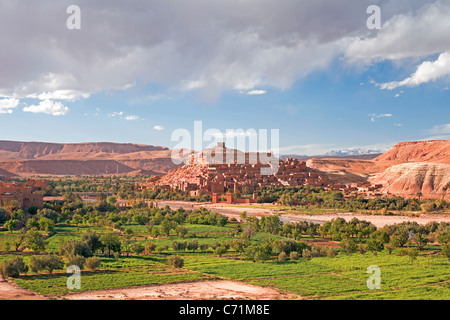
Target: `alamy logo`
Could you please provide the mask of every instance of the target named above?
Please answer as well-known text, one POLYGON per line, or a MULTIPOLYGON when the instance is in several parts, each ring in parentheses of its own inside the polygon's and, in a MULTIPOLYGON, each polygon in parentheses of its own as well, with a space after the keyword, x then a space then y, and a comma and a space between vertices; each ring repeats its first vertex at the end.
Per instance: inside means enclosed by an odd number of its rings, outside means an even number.
POLYGON ((381 289, 381 272, 379 267, 375 265, 372 265, 367 268, 366 274, 367 273, 371 274, 368 278, 366 282, 367 286, 367 288, 372 290, 375 289, 381 289))
POLYGON ((371 14, 367 20, 366 24, 368 29, 372 30, 375 29, 381 29, 381 10, 379 6, 375 5, 372 5, 367 8, 367 14, 371 14))
POLYGON ((68 277, 66 284, 68 289, 71 290, 77 289, 81 289, 81 272, 79 267, 75 265, 72 265, 68 267, 66 273, 71 273, 72 275, 68 277))
POLYGON ((69 5, 71 6, 67 7, 66 13, 70 15, 66 21, 66 25, 69 30, 80 30, 81 28, 81 10, 79 6, 75 5, 69 5))

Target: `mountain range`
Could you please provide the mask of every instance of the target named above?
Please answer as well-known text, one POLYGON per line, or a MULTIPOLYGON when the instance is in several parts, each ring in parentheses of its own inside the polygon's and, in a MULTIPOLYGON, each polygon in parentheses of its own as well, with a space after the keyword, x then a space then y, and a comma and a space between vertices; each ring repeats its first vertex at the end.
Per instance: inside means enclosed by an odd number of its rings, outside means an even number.
MULTIPOLYGON (((380 154, 375 150, 349 149, 331 152, 325 155, 316 156, 284 155, 280 157, 282 161, 289 157, 305 161, 309 167, 325 173, 337 183, 349 183, 353 182, 383 184, 382 193, 410 197, 421 193, 424 197, 450 199, 450 140, 433 140, 426 141, 400 142, 384 153, 380 154)), ((172 161, 172 150, 165 147, 137 144, 126 144, 106 142, 78 143, 56 143, 34 142, 0 141, 0 177, 19 177, 58 175, 101 175, 116 174, 139 175, 164 175, 180 167, 172 161)))

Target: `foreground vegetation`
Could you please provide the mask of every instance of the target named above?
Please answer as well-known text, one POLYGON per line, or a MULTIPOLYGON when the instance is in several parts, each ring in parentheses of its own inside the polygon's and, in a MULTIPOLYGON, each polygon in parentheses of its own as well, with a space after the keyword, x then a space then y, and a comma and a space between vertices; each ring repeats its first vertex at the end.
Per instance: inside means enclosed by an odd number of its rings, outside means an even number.
POLYGON ((140 204, 131 209, 119 212, 113 197, 99 196, 96 202, 84 202, 73 193, 63 201, 55 201, 42 210, 25 212, 14 208, 0 208, 3 228, 0 232, 0 271, 4 277, 24 288, 50 296, 63 295, 71 292, 212 279, 231 279, 273 288, 291 295, 319 299, 448 299, 450 276, 450 223, 430 223, 423 225, 409 222, 377 228, 371 222, 355 219, 347 222, 340 218, 321 224, 308 222, 282 223, 277 215, 263 217, 259 220, 242 212, 240 222, 205 209, 173 210, 168 207, 159 208, 140 204), (82 284, 80 289, 68 289, 66 267, 76 264, 81 270, 82 284), (378 266, 381 273, 381 288, 373 290, 367 287, 368 266, 378 266))

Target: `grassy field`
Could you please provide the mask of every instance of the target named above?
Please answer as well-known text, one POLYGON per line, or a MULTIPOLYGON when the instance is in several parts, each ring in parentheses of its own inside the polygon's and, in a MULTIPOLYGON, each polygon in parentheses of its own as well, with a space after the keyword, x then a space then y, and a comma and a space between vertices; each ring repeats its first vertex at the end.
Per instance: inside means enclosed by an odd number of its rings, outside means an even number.
POLYGON ((450 299, 450 262, 439 255, 423 257, 419 256, 412 266, 408 257, 387 254, 387 252, 383 252, 375 256, 371 253, 362 254, 354 254, 350 256, 340 255, 333 257, 323 257, 310 259, 309 263, 334 270, 326 274, 317 274, 309 273, 305 276, 301 275, 290 277, 279 275, 264 279, 253 279, 248 283, 271 287, 290 292, 313 299, 393 299, 397 300, 404 299, 450 299), (366 282, 371 274, 367 273, 367 267, 377 265, 380 269, 381 289, 368 289, 366 282))
MULTIPOLYGON (((237 239, 228 232, 234 228, 231 224, 223 227, 185 224, 189 233, 182 239, 173 232, 167 237, 151 240, 145 226, 134 225, 124 226, 133 230, 135 239, 140 242, 151 241, 160 246, 165 244, 169 246, 169 250, 160 254, 127 256, 123 253, 119 259, 102 255, 100 269, 96 271, 82 271, 82 291, 168 283, 199 281, 207 279, 230 279, 261 286, 273 288, 280 292, 311 299, 390 299, 450 299, 450 261, 438 254, 434 254, 437 250, 436 245, 427 245, 412 265, 408 257, 397 255, 397 248, 390 256, 386 249, 375 256, 371 253, 347 255, 341 254, 334 257, 319 257, 308 260, 301 258, 295 261, 278 262, 275 257, 265 262, 253 262, 244 260, 231 250, 221 257, 215 255, 210 248, 206 254, 199 251, 178 253, 184 260, 184 267, 180 269, 169 267, 168 262, 169 255, 174 253, 170 245, 174 240, 188 242, 196 238, 200 244, 226 241, 237 239), (379 266, 381 274, 381 289, 368 289, 366 282, 369 276, 366 268, 373 265, 379 266)), ((13 280, 22 287, 49 296, 62 295, 80 290, 69 290, 65 284, 69 275, 62 271, 53 271, 55 273, 27 274, 13 280)), ((58 247, 64 240, 81 238, 84 231, 89 229, 101 234, 109 230, 98 226, 82 226, 58 225, 53 235, 47 239, 47 252, 56 252, 58 247)), ((253 237, 252 242, 260 242, 265 238, 283 239, 283 237, 259 232, 253 237)), ((4 231, 0 233, 0 247, 4 241, 12 241, 18 234, 4 231)), ((31 252, 24 252, 19 254, 27 264, 31 256, 31 252)), ((16 253, 1 253, 0 261, 13 257, 16 253)))

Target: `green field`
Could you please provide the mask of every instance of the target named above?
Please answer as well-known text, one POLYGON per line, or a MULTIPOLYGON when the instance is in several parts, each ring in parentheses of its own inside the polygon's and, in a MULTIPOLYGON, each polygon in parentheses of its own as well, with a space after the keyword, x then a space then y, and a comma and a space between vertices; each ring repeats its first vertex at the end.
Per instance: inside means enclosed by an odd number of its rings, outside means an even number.
MULTIPOLYGON (((83 270, 81 274, 82 290, 69 290, 66 285, 68 275, 63 271, 55 271, 51 274, 46 273, 34 274, 29 273, 12 280, 23 288, 49 296, 59 296, 74 292, 157 284, 198 281, 209 279, 228 279, 271 288, 294 297, 303 297, 311 299, 362 299, 366 300, 399 299, 450 299, 450 261, 439 254, 436 245, 427 245, 412 265, 407 256, 398 256, 398 248, 389 255, 386 249, 375 255, 371 253, 346 255, 342 254, 332 257, 318 257, 307 260, 302 258, 295 261, 278 262, 275 256, 264 262, 254 262, 246 260, 231 249, 221 257, 214 254, 211 248, 206 252, 178 252, 184 260, 184 268, 173 268, 168 265, 168 256, 174 252, 171 246, 172 241, 187 241, 198 240, 199 244, 230 241, 237 238, 228 232, 234 230, 233 225, 219 226, 184 224, 189 233, 181 239, 172 231, 169 237, 163 235, 157 239, 151 239, 145 226, 135 225, 123 226, 133 230, 133 240, 143 243, 150 241, 159 246, 168 245, 169 249, 163 252, 146 255, 123 254, 119 259, 101 255, 101 268, 95 271, 83 270), (368 289, 366 282, 370 275, 365 270, 372 265, 379 266, 381 274, 381 289, 368 289)), ((89 226, 57 225, 53 234, 47 240, 47 251, 55 253, 62 242, 71 239, 81 239, 83 232, 88 229, 101 233, 109 231, 106 227, 89 226)), ((255 243, 261 243, 265 238, 286 239, 281 236, 259 232, 250 240, 255 243)), ((2 231, 0 235, 0 245, 6 241, 12 242, 19 234, 2 231)), ((24 252, 19 255, 28 263, 33 253, 24 252)), ((2 253, 0 257, 0 262, 18 253, 2 253)), ((302 240, 311 240, 307 235, 302 240)))

